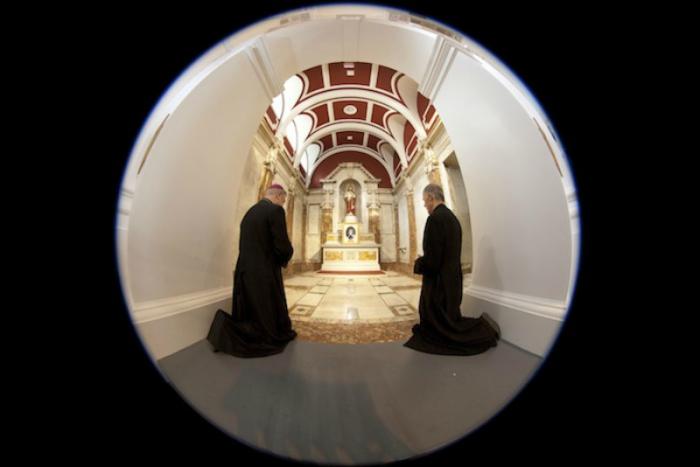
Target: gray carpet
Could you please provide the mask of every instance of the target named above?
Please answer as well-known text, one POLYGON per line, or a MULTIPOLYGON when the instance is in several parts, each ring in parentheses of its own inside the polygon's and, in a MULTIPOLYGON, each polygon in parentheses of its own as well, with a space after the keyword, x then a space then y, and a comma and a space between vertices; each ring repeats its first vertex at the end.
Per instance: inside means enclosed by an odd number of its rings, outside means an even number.
POLYGON ((377 344, 326 344, 295 340, 279 355, 256 359, 242 359, 221 353, 213 353, 208 342, 202 341, 157 362, 160 368, 177 390, 201 415, 238 440, 257 448, 290 458, 323 463, 358 464, 396 461, 432 451, 462 437, 496 414, 530 378, 539 366, 541 359, 503 341, 484 354, 468 357, 428 355, 405 348, 400 342, 377 344))

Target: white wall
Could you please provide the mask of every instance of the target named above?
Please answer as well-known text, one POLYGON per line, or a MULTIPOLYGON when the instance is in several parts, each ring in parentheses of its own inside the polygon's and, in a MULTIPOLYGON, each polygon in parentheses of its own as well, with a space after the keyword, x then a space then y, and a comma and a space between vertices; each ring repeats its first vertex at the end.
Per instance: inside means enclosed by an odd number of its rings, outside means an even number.
POLYGON ((359 42, 360 57, 362 61, 381 64, 402 72, 416 82, 420 82, 424 75, 434 47, 435 35, 429 32, 415 29, 408 30, 399 23, 391 23, 387 21, 376 22, 361 22, 359 42))
POLYGON ((309 205, 307 218, 306 255, 306 262, 321 262, 321 253, 320 249, 321 245, 321 225, 322 217, 321 206, 322 205, 310 202, 309 205))
POLYGON ((507 89, 490 75, 477 61, 458 52, 437 96, 435 104, 451 138, 469 193, 474 249, 473 285, 530 296, 564 301, 568 290, 571 258, 571 235, 568 209, 562 181, 545 143, 531 117, 507 89))
POLYGON ((132 205, 129 224, 127 270, 134 303, 214 288, 229 284, 233 253, 232 238, 236 226, 233 215, 238 196, 242 171, 259 119, 251 119, 249 115, 261 115, 269 102, 257 79, 250 63, 245 56, 237 55, 222 65, 191 91, 169 118, 152 148, 140 177, 132 205))
POLYGON ((233 230, 233 234, 231 242, 233 249, 233 254, 231 258, 231 272, 235 268, 235 264, 238 258, 239 252, 240 228, 240 222, 247 211, 257 202, 258 188, 258 183, 262 176, 262 163, 264 156, 258 149, 252 148, 243 166, 243 174, 240 179, 238 188, 236 191, 238 196, 236 206, 232 213, 233 230))
POLYGON ((461 170, 457 167, 450 167, 447 171, 441 163, 442 180, 446 180, 448 189, 445 191, 446 203, 459 219, 462 229, 462 249, 461 260, 463 264, 472 264, 472 233, 467 192, 462 175, 461 170))

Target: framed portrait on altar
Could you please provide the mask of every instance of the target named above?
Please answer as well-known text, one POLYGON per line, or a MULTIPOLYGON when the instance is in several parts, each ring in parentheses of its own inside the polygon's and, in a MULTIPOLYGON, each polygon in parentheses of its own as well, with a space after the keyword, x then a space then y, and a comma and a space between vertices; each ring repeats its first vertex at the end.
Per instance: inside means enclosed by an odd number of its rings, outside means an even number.
POLYGON ((345 243, 358 243, 359 238, 359 234, 358 227, 354 225, 347 225, 343 231, 343 238, 345 243))

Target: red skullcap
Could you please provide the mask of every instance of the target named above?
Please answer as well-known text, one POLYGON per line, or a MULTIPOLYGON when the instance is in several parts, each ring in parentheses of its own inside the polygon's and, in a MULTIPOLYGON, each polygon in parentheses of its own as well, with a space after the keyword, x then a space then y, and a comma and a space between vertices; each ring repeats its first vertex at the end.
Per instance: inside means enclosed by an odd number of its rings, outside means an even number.
POLYGON ((268 187, 269 189, 273 188, 280 189, 284 191, 284 189, 281 185, 277 184, 273 184, 268 187))

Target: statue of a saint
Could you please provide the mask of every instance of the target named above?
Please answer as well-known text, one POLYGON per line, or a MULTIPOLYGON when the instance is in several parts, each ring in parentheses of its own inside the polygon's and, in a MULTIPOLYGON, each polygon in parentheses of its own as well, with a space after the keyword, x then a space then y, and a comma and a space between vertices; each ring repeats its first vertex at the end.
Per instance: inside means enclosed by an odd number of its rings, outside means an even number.
POLYGON ((355 215, 355 204, 356 196, 352 185, 348 185, 345 192, 344 197, 346 204, 346 214, 350 214, 355 215))

